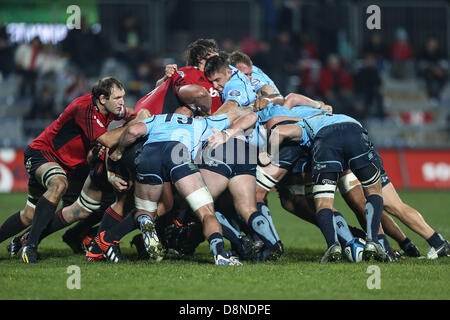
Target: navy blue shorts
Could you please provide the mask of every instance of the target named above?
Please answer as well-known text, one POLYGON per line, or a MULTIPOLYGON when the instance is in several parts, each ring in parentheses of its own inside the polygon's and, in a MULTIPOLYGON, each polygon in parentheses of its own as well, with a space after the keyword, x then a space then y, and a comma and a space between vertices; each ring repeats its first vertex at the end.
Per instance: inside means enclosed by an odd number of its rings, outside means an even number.
POLYGON ((165 142, 157 142, 146 144, 136 152, 135 167, 136 165, 136 181, 142 184, 157 185, 162 184, 165 182, 170 182, 174 183, 183 178, 199 171, 196 165, 191 160, 191 155, 189 149, 183 144, 177 141, 167 141, 165 142))
POLYGON ((379 169, 380 169, 381 174, 381 178, 382 186, 383 187, 390 183, 392 183, 391 182, 385 171, 382 158, 381 157, 377 150, 374 147, 373 149, 375 157, 375 161, 374 161, 379 169))
POLYGON ((367 166, 372 163, 376 164, 374 151, 368 137, 366 130, 357 124, 348 122, 331 125, 321 129, 316 136, 312 148, 312 172, 313 176, 323 172, 342 172, 348 169, 353 171, 367 166))
POLYGON ((224 144, 215 149, 213 149, 206 147, 201 154, 201 163, 197 166, 201 169, 209 170, 220 174, 229 179, 235 176, 247 174, 248 175, 256 176, 257 156, 257 148, 242 140, 232 138, 224 144))

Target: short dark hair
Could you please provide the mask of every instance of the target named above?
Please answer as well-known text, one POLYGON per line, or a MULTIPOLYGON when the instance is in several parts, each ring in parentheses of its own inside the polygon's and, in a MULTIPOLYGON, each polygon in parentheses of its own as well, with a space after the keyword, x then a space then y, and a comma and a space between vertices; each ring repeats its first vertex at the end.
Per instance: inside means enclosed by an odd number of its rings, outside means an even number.
POLYGON ((99 80, 97 84, 93 86, 92 91, 92 95, 95 99, 99 99, 101 95, 104 95, 106 99, 109 99, 111 93, 114 86, 118 87, 120 89, 124 89, 124 87, 122 83, 117 79, 113 77, 106 77, 100 80, 99 80))
POLYGON ((218 47, 216 41, 213 39, 199 39, 189 44, 184 54, 184 59, 187 66, 198 66, 201 59, 206 59, 208 55, 212 52, 218 52, 218 47))
POLYGON ((205 76, 209 76, 213 74, 218 72, 222 72, 223 69, 228 67, 228 60, 221 56, 213 56, 208 59, 205 64, 204 72, 205 76))
POLYGON ((231 65, 235 66, 240 63, 244 63, 246 65, 251 66, 253 65, 252 61, 250 57, 244 53, 240 51, 235 51, 231 53, 229 57, 230 63, 231 65))

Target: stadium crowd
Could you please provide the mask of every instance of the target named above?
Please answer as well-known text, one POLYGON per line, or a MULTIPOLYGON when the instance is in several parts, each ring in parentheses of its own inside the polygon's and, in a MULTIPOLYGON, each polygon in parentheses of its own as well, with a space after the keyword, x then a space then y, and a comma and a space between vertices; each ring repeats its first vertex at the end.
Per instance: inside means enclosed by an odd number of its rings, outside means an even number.
MULTIPOLYGON (((268 1, 260 1, 264 9, 265 32, 261 39, 255 39, 250 33, 239 37, 217 39, 222 49, 228 52, 239 50, 245 53, 276 82, 282 93, 301 92, 313 98, 329 101, 337 111, 348 114, 363 122, 368 117, 386 118, 388 114, 381 90, 384 72, 396 79, 407 79, 413 75, 423 79, 428 97, 433 102, 438 102, 448 79, 449 68, 445 50, 436 37, 431 34, 420 48, 413 49, 405 29, 399 27, 394 41, 388 44, 381 33, 375 29, 361 48, 353 47, 349 41, 342 20, 327 12, 336 12, 341 7, 334 1, 322 1, 320 6, 314 9, 327 16, 322 17, 326 25, 319 24, 313 20, 317 13, 307 11, 300 1, 268 1)), ((161 78, 167 61, 182 64, 182 56, 169 57, 151 51, 145 41, 143 33, 143 23, 131 14, 124 14, 117 33, 92 32, 86 17, 81 20, 81 29, 70 30, 63 41, 55 45, 41 43, 38 36, 29 43, 13 44, 9 41, 5 26, 0 21, 0 72, 4 78, 14 74, 21 79, 15 98, 26 100, 29 106, 26 119, 40 118, 53 120, 73 98, 84 92, 88 92, 91 85, 97 78, 113 74, 124 83, 131 104, 153 88, 157 80, 161 78), (61 92, 55 92, 54 82, 62 84, 61 92)))

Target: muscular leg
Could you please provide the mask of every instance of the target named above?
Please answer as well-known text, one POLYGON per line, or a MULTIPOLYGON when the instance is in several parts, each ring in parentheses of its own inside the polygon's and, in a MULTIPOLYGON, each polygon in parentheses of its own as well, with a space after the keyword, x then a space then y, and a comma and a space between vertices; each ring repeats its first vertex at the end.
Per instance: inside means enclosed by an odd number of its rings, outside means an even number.
POLYGON ((435 231, 426 223, 423 217, 417 210, 406 204, 401 200, 392 183, 388 183, 390 184, 385 185, 382 190, 384 202, 384 210, 391 214, 395 216, 413 231, 420 235, 425 239, 429 238, 433 235, 435 231))

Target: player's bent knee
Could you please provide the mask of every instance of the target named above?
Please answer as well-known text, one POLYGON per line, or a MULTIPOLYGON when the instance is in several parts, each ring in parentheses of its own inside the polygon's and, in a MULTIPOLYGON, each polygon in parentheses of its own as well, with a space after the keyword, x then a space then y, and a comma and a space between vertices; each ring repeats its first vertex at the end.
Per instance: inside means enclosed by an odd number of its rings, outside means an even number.
POLYGON ((377 166, 376 165, 372 163, 372 164, 362 168, 355 170, 354 171, 354 172, 356 176, 361 182, 361 183, 364 188, 368 188, 375 185, 380 181, 381 181, 381 173, 377 166))
POLYGON ((339 189, 342 194, 346 194, 347 193, 355 187, 361 184, 360 182, 353 172, 348 173, 348 174, 341 176, 338 182, 339 189))
POLYGON ((323 198, 334 199, 334 195, 337 187, 337 183, 339 174, 335 172, 324 172, 318 174, 315 178, 315 183, 313 186, 312 191, 314 199, 319 199, 323 198))
POLYGON ((141 199, 142 198, 135 197, 135 206, 138 211, 145 211, 151 213, 152 213, 156 212, 158 207, 158 203, 153 201, 141 199))
POLYGON ((86 214, 86 216, 93 212, 94 211, 98 210, 101 206, 101 201, 95 200, 91 198, 83 191, 81 191, 80 195, 77 199, 76 201, 78 204, 86 214))
POLYGON ((49 188, 51 184, 58 184, 63 182, 61 181, 66 181, 66 185, 67 183, 67 177, 66 173, 61 167, 57 166, 52 166, 43 172, 41 176, 41 183, 43 187, 49 188))
POLYGON ((279 181, 275 179, 268 174, 265 173, 263 169, 259 166, 257 166, 256 171, 256 181, 257 185, 267 191, 270 191, 279 181))
POLYGON ((203 206, 207 205, 208 204, 213 203, 213 199, 208 189, 204 187, 198 189, 187 196, 186 199, 191 208, 194 212, 196 211, 203 206))

